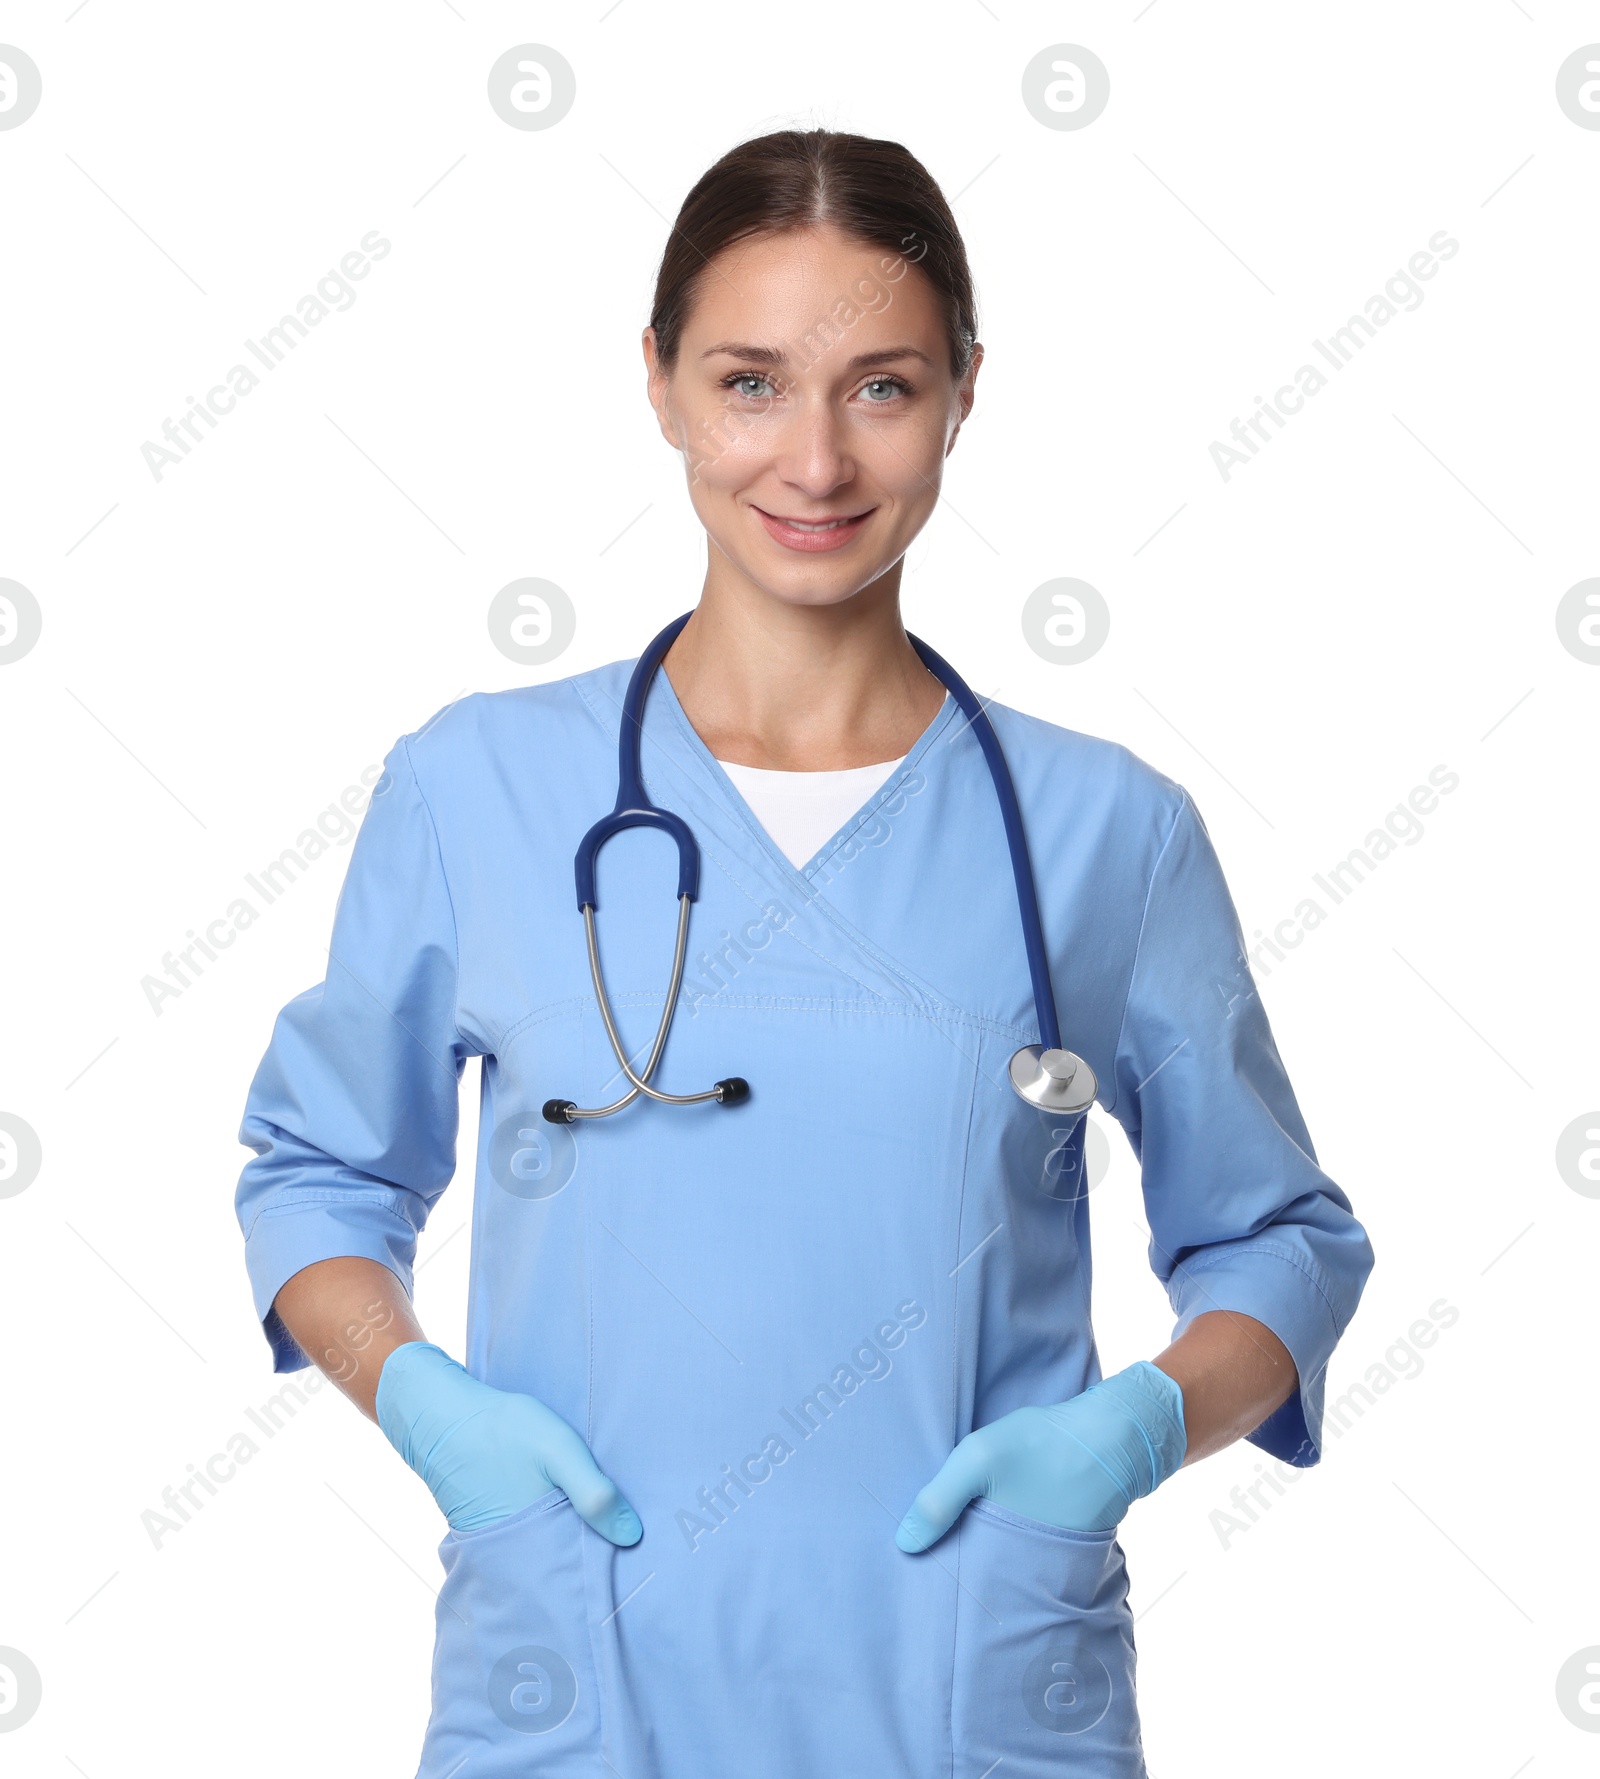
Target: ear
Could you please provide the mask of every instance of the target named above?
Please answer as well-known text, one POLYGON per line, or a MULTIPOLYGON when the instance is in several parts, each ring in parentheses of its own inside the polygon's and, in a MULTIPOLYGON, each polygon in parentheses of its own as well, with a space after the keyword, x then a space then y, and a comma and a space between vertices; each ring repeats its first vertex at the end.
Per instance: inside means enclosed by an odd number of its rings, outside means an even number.
POLYGON ((668 395, 670 376, 660 363, 657 340, 653 327, 647 326, 642 334, 641 343, 647 370, 647 398, 655 412, 662 435, 676 449, 682 451, 685 447, 673 427, 668 395))
POLYGON ((975 342, 968 370, 957 387, 957 395, 959 408, 958 417, 946 447, 946 457, 953 448, 961 426, 970 413, 975 400, 975 383, 984 354, 982 344, 975 342))

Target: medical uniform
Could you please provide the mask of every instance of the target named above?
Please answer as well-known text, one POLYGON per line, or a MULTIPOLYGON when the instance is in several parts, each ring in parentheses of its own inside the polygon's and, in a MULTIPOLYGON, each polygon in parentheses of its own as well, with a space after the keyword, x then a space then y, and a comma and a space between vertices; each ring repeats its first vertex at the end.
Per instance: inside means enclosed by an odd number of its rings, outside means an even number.
MULTIPOLYGON (((965 1433, 1022 1406, 1061 1403, 1102 1376, 1090 1321, 1090 1203, 1084 1184, 1084 1118, 1041 1115, 1010 1089, 1008 1059, 1038 1035, 1001 817, 981 751, 952 697, 885 781, 801 869, 767 836, 658 673, 645 706, 641 759, 649 795, 688 820, 704 857, 679 1012, 654 1082, 672 1093, 743 1075, 752 1095, 740 1106, 633 1104, 612 1118, 557 1127, 539 1115, 551 1097, 604 1106, 621 1090, 590 982, 571 864, 580 836, 614 801, 619 715, 631 662, 549 684, 463 698, 394 745, 366 812, 338 904, 326 980, 284 1007, 248 1096, 238 1205, 255 1299, 279 1372, 308 1363, 270 1306, 297 1270, 333 1255, 370 1256, 409 1284, 416 1237, 454 1174, 458 1081, 469 1057, 483 1058, 465 1366, 490 1386, 534 1395, 571 1422, 644 1521, 640 1543, 613 1547, 556 1490, 505 1520, 442 1539, 432 1705, 418 1779, 621 1775, 623 1779, 955 1779, 1143 1776, 1127 1574, 1117 1534, 1061 1530, 978 1500, 926 1555, 896 1548, 898 1518, 965 1433)), ((1178 1318, 1231 1309, 1264 1321, 1294 1355, 1300 1387, 1250 1438, 1295 1466, 1318 1461, 1326 1361, 1354 1311, 1374 1257, 1345 1193, 1320 1169, 1244 958, 1238 921, 1202 819, 1184 790, 1120 746, 990 705, 1025 819, 1065 1044, 1085 1057, 1141 1161, 1151 1260, 1178 1318)), ((602 959, 624 1039, 644 1051, 660 1019, 676 929, 677 854, 668 836, 641 828, 600 853, 597 915, 602 959)))

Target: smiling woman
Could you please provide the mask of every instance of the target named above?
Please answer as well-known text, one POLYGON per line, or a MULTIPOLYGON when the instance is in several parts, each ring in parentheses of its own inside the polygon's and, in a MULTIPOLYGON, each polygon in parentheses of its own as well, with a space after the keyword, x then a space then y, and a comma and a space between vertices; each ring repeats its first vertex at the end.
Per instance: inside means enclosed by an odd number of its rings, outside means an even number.
POLYGON ((423 1779, 614 1773, 657 1779, 1003 1777, 1143 1779, 1122 1518, 1178 1469, 1242 1437, 1300 1469, 1319 1459, 1325 1369, 1373 1265, 1367 1234, 1317 1160, 1257 995, 1217 993, 1246 973, 1239 922, 1202 818, 1183 789, 1118 745, 987 703, 901 621, 905 552, 933 515, 982 361, 970 273, 951 211, 926 168, 899 143, 817 130, 779 132, 733 148, 695 184, 671 231, 643 344, 648 398, 708 539, 700 599, 633 658, 550 683, 463 698, 397 742, 352 852, 323 982, 287 1004, 248 1095, 238 1207, 257 1307, 278 1371, 318 1363, 418 1472, 448 1520, 423 1779), (1139 1155, 1152 1265, 1178 1316, 1171 1346, 1104 1377, 1092 1327, 1085 1114, 1092 1093, 1139 1155), (472 1055, 484 1059, 465 1364, 425 1340, 409 1299, 416 1238, 455 1170, 459 1078, 472 1055), (604 890, 606 1005, 592 918, 604 890), (680 976, 692 920, 699 978, 680 976))
POLYGON ((942 704, 943 691, 907 644, 897 611, 902 558, 938 503, 944 463, 971 408, 981 357, 972 279, 951 212, 925 169, 896 144, 820 133, 781 132, 735 148, 690 190, 665 251, 644 346, 651 402, 664 436, 685 455, 691 501, 710 539, 712 563, 698 613, 664 663, 695 729, 720 762, 814 772, 899 759, 942 704), (708 671, 704 643, 710 617, 737 636, 745 670, 764 657, 757 679, 708 671), (740 592, 753 584, 767 593, 756 607, 740 592), (826 634, 834 643, 819 658, 814 643, 826 634))

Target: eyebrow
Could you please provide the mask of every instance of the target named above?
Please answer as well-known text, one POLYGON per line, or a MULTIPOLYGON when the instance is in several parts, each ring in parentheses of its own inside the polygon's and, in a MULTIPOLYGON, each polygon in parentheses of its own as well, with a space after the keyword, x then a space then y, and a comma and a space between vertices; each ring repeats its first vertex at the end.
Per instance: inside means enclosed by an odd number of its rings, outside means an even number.
MULTIPOLYGON (((718 355, 732 356, 776 368, 786 366, 789 358, 781 349, 730 341, 715 344, 702 354, 703 359, 718 355)), ((909 343, 854 355, 845 366, 846 371, 912 358, 931 366, 933 361, 924 352, 909 343)))

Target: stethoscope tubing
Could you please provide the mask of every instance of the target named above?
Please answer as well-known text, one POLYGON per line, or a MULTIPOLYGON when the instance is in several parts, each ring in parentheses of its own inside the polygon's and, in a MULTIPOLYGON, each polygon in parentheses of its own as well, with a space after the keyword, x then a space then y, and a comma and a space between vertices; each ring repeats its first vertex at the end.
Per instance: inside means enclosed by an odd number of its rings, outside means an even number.
POLYGON ((1009 768, 987 712, 957 671, 924 641, 908 632, 908 639, 928 668, 944 684, 964 712, 984 754, 1002 816, 1011 861, 1042 1049, 1049 1050, 1060 1047, 1059 1023, 1026 836, 1009 768))
MULTIPOLYGON (((683 818, 652 803, 642 783, 642 712, 649 687, 666 653, 693 615, 691 611, 670 622, 649 644, 636 663, 625 694, 618 740, 618 793, 614 809, 594 824, 581 839, 573 862, 578 905, 584 919, 591 976, 603 1025, 630 1090, 608 1106, 580 1109, 574 1102, 554 1099, 545 1102, 544 1117, 553 1124, 608 1116, 624 1108, 641 1094, 665 1104, 687 1105, 712 1100, 728 1106, 749 1097, 748 1083, 732 1076, 699 1093, 676 1095, 654 1088, 650 1081, 663 1052, 681 986, 686 954, 690 906, 698 898, 700 853, 692 832, 683 818), (669 833, 679 853, 679 909, 672 975, 658 1028, 644 1069, 635 1072, 620 1036, 603 979, 595 917, 598 902, 596 872, 599 850, 618 833, 634 826, 650 826, 669 833)), ((1013 1058, 1013 1084, 1026 1100, 1032 1097, 1015 1075, 1018 1062, 1026 1064, 1024 1074, 1036 1074, 1042 1051, 1044 1065, 1057 1065, 1063 1087, 1079 1069, 1090 1097, 1095 1092, 1094 1074, 1077 1056, 1060 1051, 1060 1031, 1027 840, 1013 782, 1000 742, 982 704, 950 663, 919 638, 906 633, 920 659, 960 706, 984 755, 1003 820, 1041 1042, 1013 1058)))

